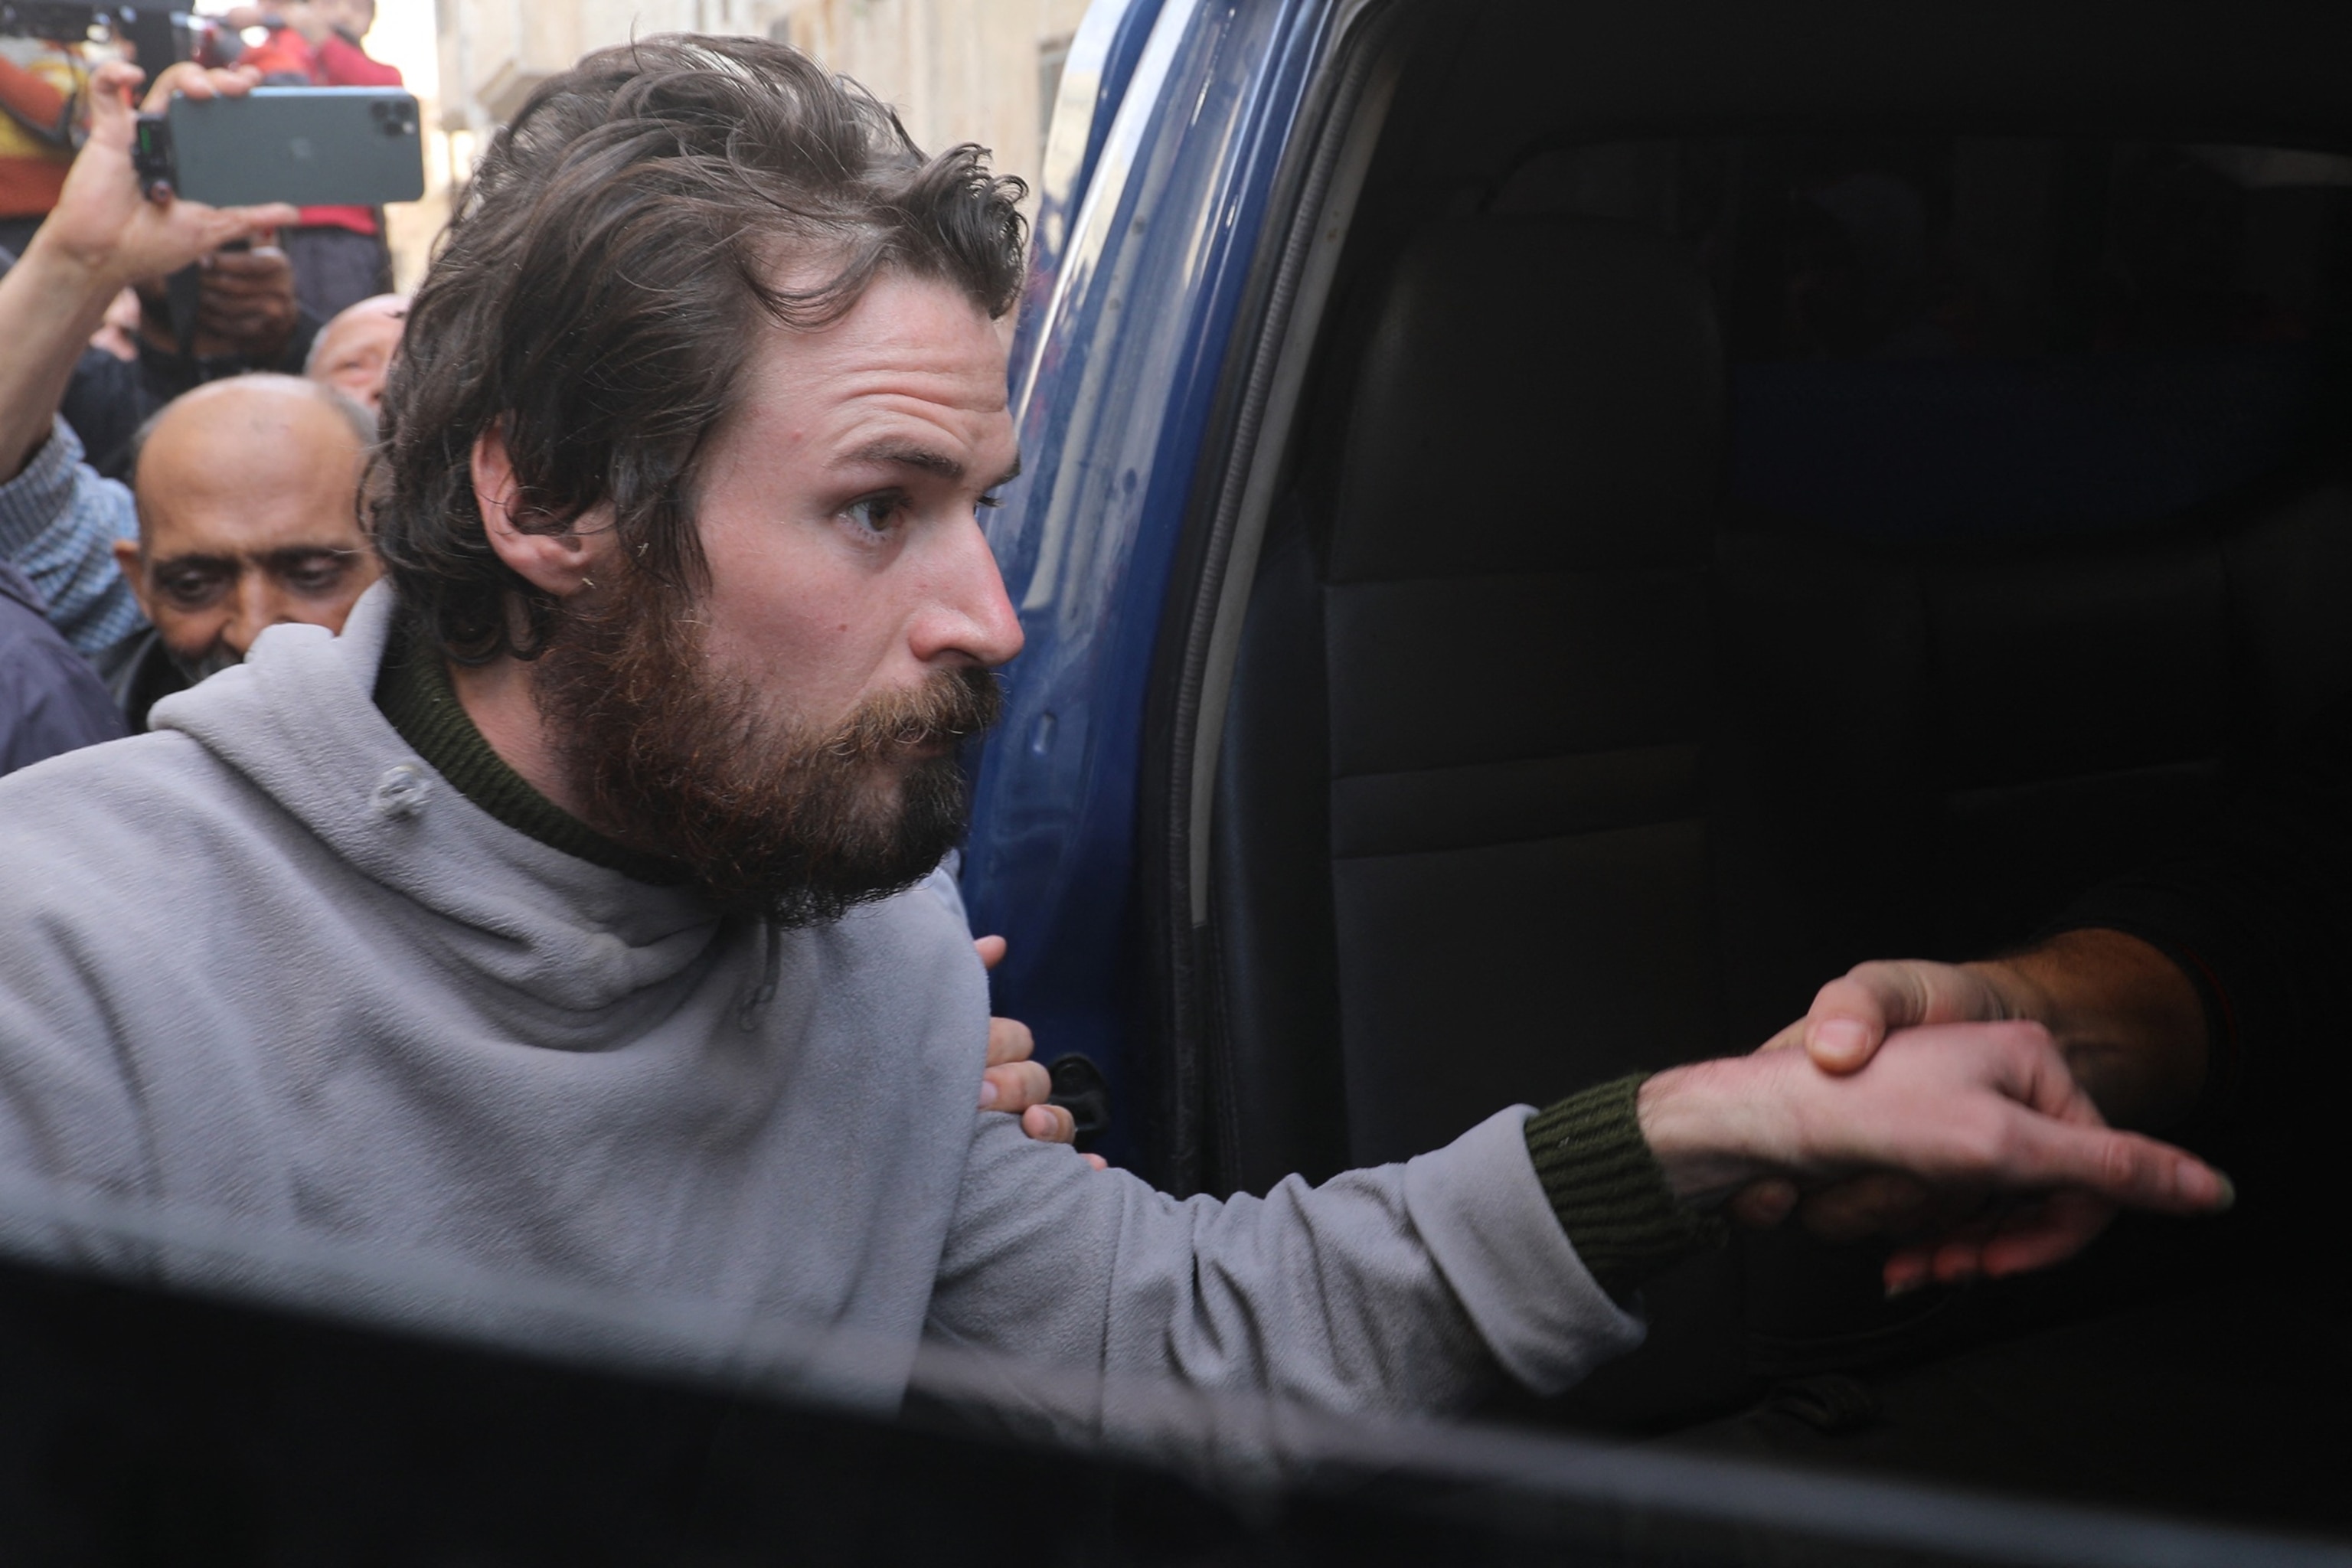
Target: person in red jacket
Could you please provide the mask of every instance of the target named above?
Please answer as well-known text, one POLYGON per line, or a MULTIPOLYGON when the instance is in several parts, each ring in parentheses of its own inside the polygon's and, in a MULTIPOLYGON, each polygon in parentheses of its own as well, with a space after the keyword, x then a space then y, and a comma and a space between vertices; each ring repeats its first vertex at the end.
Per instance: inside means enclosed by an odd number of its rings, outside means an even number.
MULTIPOLYGON (((375 0, 284 0, 280 5, 236 7, 226 19, 235 27, 259 26, 270 30, 267 40, 240 53, 236 63, 259 70, 264 85, 395 87, 403 84, 399 69, 368 57, 362 43, 375 19, 375 0)), ((280 239, 295 268, 298 297, 302 307, 320 321, 330 320, 350 305, 392 289, 390 258, 379 211, 364 206, 328 206, 301 208, 302 225, 285 232, 280 239)))
POLYGON ((19 255, 56 200, 75 150, 74 133, 88 71, 79 47, 31 37, 0 37, 0 247, 19 255))

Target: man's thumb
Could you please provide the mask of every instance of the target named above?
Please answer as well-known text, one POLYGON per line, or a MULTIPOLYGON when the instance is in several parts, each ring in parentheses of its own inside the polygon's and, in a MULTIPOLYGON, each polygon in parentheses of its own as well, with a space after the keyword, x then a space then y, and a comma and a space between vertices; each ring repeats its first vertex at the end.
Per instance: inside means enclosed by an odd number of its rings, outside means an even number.
POLYGON ((1831 1016, 1811 1022, 1805 1042, 1809 1055, 1818 1067, 1833 1073, 1851 1073, 1867 1064, 1880 1039, 1879 1032, 1860 1019, 1843 1016, 1831 1016))

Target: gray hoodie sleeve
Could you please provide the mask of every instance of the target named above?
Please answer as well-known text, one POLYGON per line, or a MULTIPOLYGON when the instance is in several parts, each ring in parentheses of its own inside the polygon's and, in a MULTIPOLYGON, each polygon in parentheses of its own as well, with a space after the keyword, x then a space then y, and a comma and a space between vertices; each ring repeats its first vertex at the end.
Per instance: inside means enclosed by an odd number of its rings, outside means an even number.
POLYGON ((1459 1405, 1492 1384, 1499 1370, 1538 1393, 1555 1392, 1639 1342, 1643 1330, 1598 1287, 1578 1259, 1537 1180, 1524 1142, 1525 1107, 1499 1113, 1444 1148, 1402 1164, 1347 1173, 1314 1188, 1294 1175, 1260 1197, 1173 1199, 1123 1172, 1094 1173, 1066 1149, 1027 1141, 1013 1117, 981 1115, 929 1318, 932 1334, 951 1342, 1016 1345, 1039 1362, 1122 1374, 1171 1375, 1195 1386, 1274 1393, 1330 1409, 1428 1409, 1459 1405))

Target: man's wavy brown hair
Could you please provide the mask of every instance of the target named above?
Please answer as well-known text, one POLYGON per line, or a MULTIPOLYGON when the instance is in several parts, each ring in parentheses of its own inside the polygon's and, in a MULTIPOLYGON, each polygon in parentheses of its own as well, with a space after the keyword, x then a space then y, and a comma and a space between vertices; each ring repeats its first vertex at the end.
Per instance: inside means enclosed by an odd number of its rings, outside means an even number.
POLYGON ((745 384, 744 369, 768 322, 800 329, 836 320, 885 268, 947 282, 996 317, 1016 301, 1023 270, 1022 182, 991 174, 983 150, 966 144, 927 159, 885 105, 789 47, 755 39, 669 35, 598 51, 541 85, 486 150, 415 302, 383 402, 383 468, 370 503, 374 541, 407 615, 450 656, 468 663, 539 653, 553 623, 553 601, 499 562, 488 544, 469 478, 477 437, 501 431, 531 528, 560 533, 601 504, 635 566, 670 585, 699 589, 708 575, 693 519, 699 464, 745 384))

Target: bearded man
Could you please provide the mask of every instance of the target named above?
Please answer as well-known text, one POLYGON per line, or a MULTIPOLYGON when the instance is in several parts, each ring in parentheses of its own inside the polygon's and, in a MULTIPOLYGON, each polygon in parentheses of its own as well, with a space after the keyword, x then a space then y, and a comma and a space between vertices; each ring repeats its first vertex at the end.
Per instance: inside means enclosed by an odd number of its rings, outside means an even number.
POLYGON ((999 324, 1022 280, 1020 190, 967 147, 926 159, 885 109, 787 48, 753 40, 667 37, 602 52, 541 86, 486 154, 414 310, 383 406, 386 452, 372 526, 384 572, 343 629, 274 626, 243 664, 155 707, 152 733, 45 763, 0 784, 0 1169, 471 1264, 856 1330, 910 1348, 920 1334, 1358 1408, 1459 1404, 1505 1375, 1551 1391, 1641 1337, 1627 1293, 1713 1228, 1700 1205, 1752 1180, 1901 1172, 1940 1190, 2053 1194, 1953 1239, 1990 1273, 2053 1262, 2086 1240, 2091 1194, 2183 1214, 2225 1205, 2227 1183, 2187 1154, 2101 1127, 2039 1029, 2003 1025, 1906 1034, 1843 1080, 1781 1051, 1605 1085, 1537 1114, 1517 1107, 1411 1163, 1226 1201, 1177 1201, 974 1109, 989 1035, 984 977, 955 906, 924 883, 963 826, 957 745, 987 725, 1022 634, 977 518, 1017 468, 999 324))

